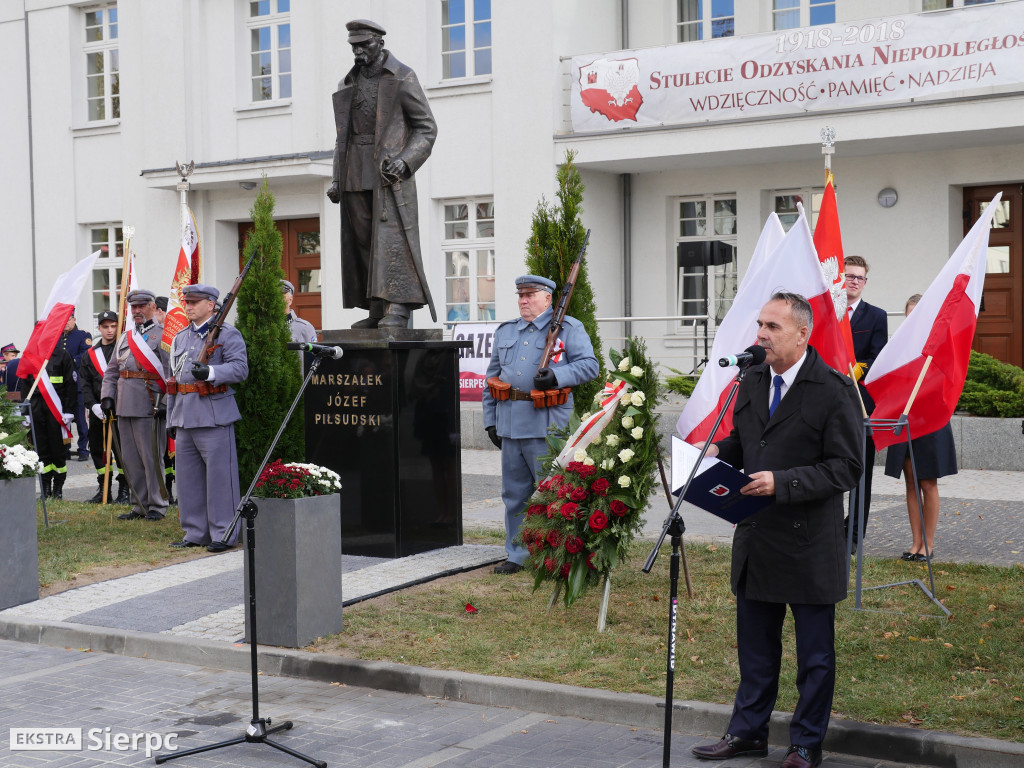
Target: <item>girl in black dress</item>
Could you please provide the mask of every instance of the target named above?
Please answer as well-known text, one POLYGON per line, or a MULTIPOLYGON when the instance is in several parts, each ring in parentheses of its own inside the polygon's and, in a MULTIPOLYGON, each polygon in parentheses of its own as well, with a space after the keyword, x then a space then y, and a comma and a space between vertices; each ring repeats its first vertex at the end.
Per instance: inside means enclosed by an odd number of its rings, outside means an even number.
MULTIPOLYGON (((924 529, 921 523, 920 502, 915 491, 914 476, 906 443, 892 444, 887 451, 885 474, 898 479, 902 471, 906 485, 908 514, 913 537, 912 547, 901 554, 901 559, 907 561, 925 561, 933 552, 934 535, 937 526, 940 504, 937 482, 938 478, 957 473, 957 461, 952 430, 948 422, 940 430, 912 440, 915 462, 923 504, 924 529)), ((922 294, 916 294, 906 301, 905 315, 909 315, 920 299, 922 294)))

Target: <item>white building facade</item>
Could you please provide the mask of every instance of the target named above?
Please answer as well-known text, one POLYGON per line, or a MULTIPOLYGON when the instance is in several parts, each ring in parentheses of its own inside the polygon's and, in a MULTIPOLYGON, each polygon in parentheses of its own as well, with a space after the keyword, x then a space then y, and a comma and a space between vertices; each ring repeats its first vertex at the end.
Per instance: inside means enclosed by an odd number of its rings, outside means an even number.
MULTIPOLYGON (((56 276, 99 246, 106 253, 77 309, 82 328, 115 299, 124 225, 136 228, 132 243, 144 287, 166 294, 181 238, 177 162, 196 161, 188 197, 203 241, 204 281, 226 288, 239 269, 239 245, 258 184, 267 176, 286 243, 285 271, 300 290, 295 306, 319 328, 345 328, 362 314, 341 308, 339 210, 324 195, 331 182, 334 129, 331 95, 353 62, 344 24, 354 18, 370 18, 387 29, 386 47, 417 72, 439 126, 433 154, 418 174, 421 247, 440 320, 493 320, 516 315, 512 279, 522 273, 532 214, 541 198, 553 199, 556 165, 573 149, 586 185, 584 224, 593 230, 588 260, 606 348, 627 331, 646 337, 656 359, 687 372, 697 365, 741 278, 766 217, 774 210, 791 222, 798 198, 813 212, 824 184, 820 130, 833 125, 837 138, 833 162, 845 252, 863 255, 872 266, 864 298, 895 314, 910 294, 923 291, 959 242, 979 203, 1001 189, 1006 204, 993 231, 985 301, 977 346, 1017 365, 1022 363, 1022 183, 1024 179, 1024 77, 1011 62, 1024 59, 1024 0, 991 3, 951 0, 194 0, 83 3, 54 0, 2 0, 0 6, 5 183, 0 191, 8 248, 3 258, 5 311, 0 340, 23 344, 56 276), (885 90, 885 75, 911 70, 915 88, 885 90), (607 110, 582 108, 588 87, 604 86, 607 110), (940 55, 967 28, 975 45, 940 55), (751 67, 801 61, 800 69, 762 73, 751 67), (806 101, 812 79, 822 98, 806 101)), ((430 326, 429 314, 419 311, 416 326, 430 326)))

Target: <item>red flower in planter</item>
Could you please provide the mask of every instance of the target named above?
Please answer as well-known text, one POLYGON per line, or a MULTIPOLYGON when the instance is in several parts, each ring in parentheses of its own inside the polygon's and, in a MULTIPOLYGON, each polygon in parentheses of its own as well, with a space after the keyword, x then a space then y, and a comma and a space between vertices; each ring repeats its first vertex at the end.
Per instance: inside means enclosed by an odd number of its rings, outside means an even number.
POLYGON ((588 521, 589 527, 595 532, 599 532, 607 527, 608 523, 608 518, 606 514, 600 510, 596 510, 591 515, 588 521))

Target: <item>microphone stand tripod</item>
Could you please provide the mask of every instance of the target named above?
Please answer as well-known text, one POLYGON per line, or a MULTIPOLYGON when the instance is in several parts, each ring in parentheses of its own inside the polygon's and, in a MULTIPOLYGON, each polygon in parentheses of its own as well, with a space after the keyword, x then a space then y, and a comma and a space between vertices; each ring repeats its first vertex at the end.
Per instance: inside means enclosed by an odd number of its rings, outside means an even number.
POLYGON ((751 365, 740 367, 726 401, 709 433, 709 439, 705 442, 673 507, 665 521, 662 531, 641 571, 649 574, 666 535, 671 537, 672 553, 670 563, 670 589, 665 710, 665 721, 663 739, 663 768, 669 768, 670 764, 674 685, 675 650, 678 604, 678 588, 680 565, 680 552, 685 525, 678 511, 695 476, 711 444, 710 438, 715 435, 736 394, 740 384, 751 365))
POLYGON ((227 545, 241 516, 246 519, 246 574, 249 589, 250 647, 250 663, 253 715, 245 735, 225 741, 178 752, 161 754, 155 757, 156 764, 161 764, 170 760, 247 742, 265 744, 320 768, 327 768, 326 761, 313 758, 291 749, 268 738, 271 734, 293 728, 293 722, 289 720, 270 728, 271 718, 261 718, 259 712, 258 656, 256 599, 255 556, 255 530, 254 521, 259 509, 252 498, 256 485, 309 382, 318 369, 322 359, 322 355, 314 355, 311 365, 277 433, 271 443, 245 495, 240 501, 235 514, 221 542, 227 545))

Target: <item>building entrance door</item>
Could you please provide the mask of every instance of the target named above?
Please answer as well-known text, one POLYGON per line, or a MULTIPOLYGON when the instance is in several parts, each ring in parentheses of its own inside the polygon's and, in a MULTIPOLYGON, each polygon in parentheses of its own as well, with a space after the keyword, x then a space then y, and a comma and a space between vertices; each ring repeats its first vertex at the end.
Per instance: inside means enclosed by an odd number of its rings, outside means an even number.
MULTIPOLYGON (((313 218, 275 221, 275 225, 281 233, 283 239, 282 266, 285 276, 295 287, 292 309, 300 317, 313 325, 318 332, 322 330, 320 240, 320 226, 318 217, 313 218)), ((240 269, 244 264, 242 250, 246 238, 253 227, 252 221, 238 224, 240 269)))
POLYGON ((979 314, 972 348, 1017 366, 1024 366, 1024 334, 1021 327, 1024 322, 1024 220, 1022 184, 964 188, 964 213, 965 235, 997 192, 1003 192, 999 207, 992 221, 987 256, 987 267, 982 304, 983 309, 979 314))

